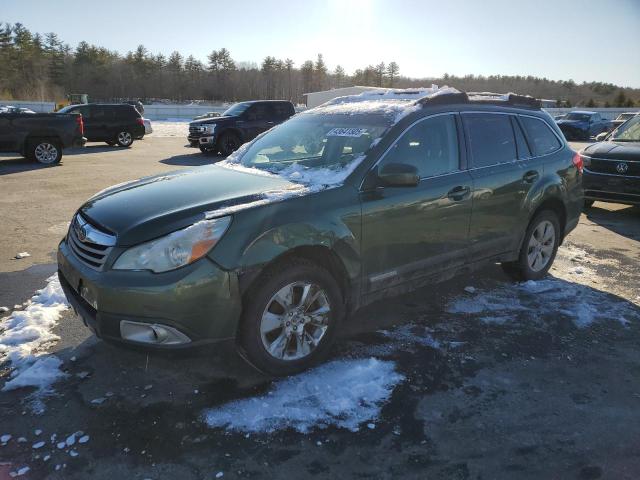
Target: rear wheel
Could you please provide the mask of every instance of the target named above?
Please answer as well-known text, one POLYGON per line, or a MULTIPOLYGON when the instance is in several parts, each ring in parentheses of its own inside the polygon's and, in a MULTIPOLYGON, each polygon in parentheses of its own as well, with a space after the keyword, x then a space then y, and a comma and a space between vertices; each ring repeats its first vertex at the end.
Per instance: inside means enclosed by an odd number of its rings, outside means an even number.
POLYGON ((553 211, 545 210, 536 215, 528 226, 518 258, 515 262, 503 262, 502 266, 504 271, 513 278, 517 280, 537 280, 543 278, 548 272, 555 258, 560 241, 560 226, 557 215, 553 211))
POLYGON ((265 274, 246 295, 246 303, 240 331, 240 344, 248 361, 259 369, 273 375, 289 375, 306 369, 323 359, 328 352, 332 342, 336 326, 343 313, 343 302, 342 295, 334 278, 328 271, 306 260, 295 260, 265 274))
POLYGON ((132 135, 130 132, 126 131, 121 131, 116 135, 115 140, 115 141, 119 146, 124 147, 130 147, 134 140, 132 135))
POLYGON ((226 157, 232 153, 240 147, 242 143, 238 135, 232 132, 225 132, 219 137, 217 144, 217 148, 221 155, 226 157))
POLYGON ((62 157, 62 146, 58 141, 50 139, 37 139, 29 142, 26 154, 27 158, 33 161, 36 161, 44 165, 51 165, 59 163, 62 157))

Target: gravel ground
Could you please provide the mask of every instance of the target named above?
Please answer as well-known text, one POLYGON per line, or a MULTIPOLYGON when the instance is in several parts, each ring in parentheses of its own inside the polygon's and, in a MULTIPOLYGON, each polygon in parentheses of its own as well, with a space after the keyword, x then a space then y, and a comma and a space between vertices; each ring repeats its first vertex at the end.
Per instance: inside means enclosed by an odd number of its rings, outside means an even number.
MULTIPOLYGON (((270 379, 245 366, 228 345, 184 355, 153 355, 114 347, 94 339, 70 311, 65 311, 54 330, 62 339, 49 350, 62 360, 66 378, 55 384, 55 392, 37 398, 46 406, 43 414, 33 413, 34 390, 0 391, 0 434, 13 436, 0 449, 0 479, 27 466, 30 470, 21 478, 100 479, 125 478, 180 479, 313 477, 317 478, 552 479, 636 479, 640 470, 640 351, 640 211, 619 205, 595 203, 562 247, 548 280, 515 286, 496 266, 407 295, 368 306, 343 325, 329 364, 288 381, 270 379)), ((62 166, 44 170, 14 158, 0 157, 1 211, 5 234, 0 239, 0 305, 12 306, 28 299, 54 269, 52 255, 69 218, 86 197, 111 184, 153 173, 207 163, 211 160, 183 147, 181 138, 149 138, 127 150, 95 146, 65 158, 62 166), (12 256, 26 250, 32 256, 14 261, 12 256)))

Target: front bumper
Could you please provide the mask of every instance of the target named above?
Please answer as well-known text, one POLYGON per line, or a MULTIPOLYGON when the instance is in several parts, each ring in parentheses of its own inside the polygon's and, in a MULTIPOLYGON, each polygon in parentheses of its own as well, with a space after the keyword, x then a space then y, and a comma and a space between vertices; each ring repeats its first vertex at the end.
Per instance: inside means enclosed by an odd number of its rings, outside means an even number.
POLYGON ((206 257, 192 264, 173 271, 160 274, 149 272, 119 271, 110 270, 98 271, 87 266, 79 260, 63 240, 58 248, 58 275, 67 299, 89 328, 99 337, 109 340, 152 348, 171 349, 191 347, 235 338, 241 309, 240 295, 236 275, 221 269, 206 257), (143 344, 123 339, 120 333, 120 324, 122 320, 147 324, 165 325, 174 328, 189 338, 191 342, 178 345, 143 344))
POLYGON ((199 133, 190 132, 187 138, 189 143, 194 146, 203 145, 211 146, 211 147, 215 146, 217 140, 215 132, 210 134, 205 132, 199 133))
POLYGON ((609 174, 603 173, 593 172, 585 168, 583 182, 585 199, 631 205, 640 205, 640 177, 609 174))

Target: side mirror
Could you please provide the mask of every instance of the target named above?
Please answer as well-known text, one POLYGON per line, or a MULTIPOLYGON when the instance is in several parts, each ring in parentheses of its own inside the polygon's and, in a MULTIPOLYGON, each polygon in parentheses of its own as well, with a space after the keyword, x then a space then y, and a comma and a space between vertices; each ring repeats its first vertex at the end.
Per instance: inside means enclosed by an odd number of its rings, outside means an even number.
POLYGON ((601 142, 605 140, 609 134, 609 132, 602 132, 596 136, 595 139, 597 142, 601 142))
POLYGON ((414 187, 418 185, 420 178, 416 167, 408 164, 396 163, 389 163, 378 169, 378 178, 383 186, 396 187, 414 187))

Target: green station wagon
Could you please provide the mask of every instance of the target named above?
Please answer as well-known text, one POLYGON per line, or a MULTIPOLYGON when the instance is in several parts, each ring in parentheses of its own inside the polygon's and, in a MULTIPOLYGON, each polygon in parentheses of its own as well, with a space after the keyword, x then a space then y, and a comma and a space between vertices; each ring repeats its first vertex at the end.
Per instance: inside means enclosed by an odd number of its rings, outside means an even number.
POLYGON ((414 289, 490 263, 500 262, 508 274, 521 281, 545 276, 565 235, 576 227, 583 203, 581 158, 570 149, 554 121, 534 98, 515 95, 469 94, 448 88, 373 92, 338 99, 295 116, 247 144, 225 161, 208 166, 145 178, 98 193, 78 210, 58 251, 59 279, 72 306, 100 338, 167 350, 233 340, 242 356, 257 368, 277 376, 302 371, 327 355, 338 323, 347 320, 351 311, 375 300, 414 289))

